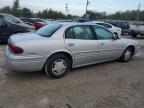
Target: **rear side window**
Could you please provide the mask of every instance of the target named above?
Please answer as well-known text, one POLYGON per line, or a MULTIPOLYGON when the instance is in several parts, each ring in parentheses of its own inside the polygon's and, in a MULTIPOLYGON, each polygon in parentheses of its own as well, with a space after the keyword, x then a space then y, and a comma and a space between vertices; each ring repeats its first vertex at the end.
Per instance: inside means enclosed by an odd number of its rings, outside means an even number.
POLYGON ((37 34, 44 37, 49 37, 54 33, 61 27, 63 26, 61 24, 51 23, 53 24, 49 24, 36 31, 36 35, 37 34))
POLYGON ((93 34, 89 26, 77 26, 73 27, 67 30, 66 33, 66 38, 71 39, 79 39, 88 40, 92 40, 93 38, 93 34))

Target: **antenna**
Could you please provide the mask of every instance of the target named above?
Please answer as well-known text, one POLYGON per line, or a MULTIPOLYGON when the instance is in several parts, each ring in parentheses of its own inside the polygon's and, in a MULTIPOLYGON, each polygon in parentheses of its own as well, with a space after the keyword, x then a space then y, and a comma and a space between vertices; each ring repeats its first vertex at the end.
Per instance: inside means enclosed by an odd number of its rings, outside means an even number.
POLYGON ((139 2, 137 13, 137 22, 139 22, 139 17, 141 5, 139 2))
POLYGON ((68 9, 68 4, 66 2, 65 6, 66 12, 66 17, 68 15, 69 7, 68 9))
POLYGON ((87 16, 88 8, 89 3, 90 4, 89 0, 87 0, 86 7, 86 14, 87 16))

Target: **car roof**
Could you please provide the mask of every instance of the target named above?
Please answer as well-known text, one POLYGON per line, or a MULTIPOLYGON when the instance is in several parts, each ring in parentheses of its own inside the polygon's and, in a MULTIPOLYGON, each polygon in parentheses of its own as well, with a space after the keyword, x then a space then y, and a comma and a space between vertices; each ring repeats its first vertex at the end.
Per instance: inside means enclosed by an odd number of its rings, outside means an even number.
POLYGON ((104 23, 106 22, 100 21, 89 21, 87 22, 94 23, 104 23))
POLYGON ((80 25, 97 25, 93 23, 85 23, 73 22, 56 22, 65 26, 69 26, 80 25))
POLYGON ((114 27, 117 27, 112 24, 108 22, 98 21, 91 21, 88 23, 102 23, 110 25, 114 27))
POLYGON ((57 22, 57 24, 61 24, 62 26, 69 27, 75 26, 88 25, 96 25, 107 29, 107 28, 101 25, 93 23, 85 23, 73 22, 57 22))
POLYGON ((112 24, 106 22, 100 21, 89 21, 89 23, 103 23, 107 24, 112 25, 112 24))

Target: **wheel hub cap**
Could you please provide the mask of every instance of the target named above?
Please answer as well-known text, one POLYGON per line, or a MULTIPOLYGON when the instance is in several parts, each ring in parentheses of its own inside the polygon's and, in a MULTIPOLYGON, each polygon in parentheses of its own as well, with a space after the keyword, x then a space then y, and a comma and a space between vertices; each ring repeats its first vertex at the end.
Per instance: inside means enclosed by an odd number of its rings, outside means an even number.
POLYGON ((66 70, 67 64, 66 66, 66 61, 62 59, 59 59, 55 61, 52 66, 52 72, 57 75, 63 74, 66 70))

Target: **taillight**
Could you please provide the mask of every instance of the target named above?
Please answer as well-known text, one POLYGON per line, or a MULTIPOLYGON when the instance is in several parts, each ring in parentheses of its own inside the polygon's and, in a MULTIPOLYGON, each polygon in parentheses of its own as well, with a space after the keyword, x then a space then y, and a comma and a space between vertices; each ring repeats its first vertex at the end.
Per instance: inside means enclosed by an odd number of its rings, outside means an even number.
POLYGON ((9 43, 8 46, 11 52, 15 54, 22 54, 23 53, 23 49, 17 46, 15 46, 9 43))
POLYGON ((43 24, 36 22, 35 25, 36 30, 37 30, 44 26, 43 24))

